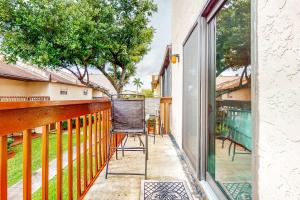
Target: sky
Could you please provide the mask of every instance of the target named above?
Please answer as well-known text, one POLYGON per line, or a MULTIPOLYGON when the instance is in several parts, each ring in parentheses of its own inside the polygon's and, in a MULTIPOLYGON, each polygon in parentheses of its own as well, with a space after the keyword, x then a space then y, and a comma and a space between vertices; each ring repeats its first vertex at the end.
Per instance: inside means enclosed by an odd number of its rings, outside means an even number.
MULTIPOLYGON (((166 46, 171 43, 171 0, 154 0, 158 7, 158 11, 152 16, 151 20, 150 25, 154 27, 155 31, 154 37, 151 46, 151 50, 144 57, 141 62, 137 64, 137 72, 135 77, 140 78, 143 83, 142 88, 151 88, 151 75, 158 74, 163 61, 163 57, 165 52, 166 46)), ((132 83, 133 77, 130 82, 125 88, 125 90, 136 90, 135 86, 132 83)))

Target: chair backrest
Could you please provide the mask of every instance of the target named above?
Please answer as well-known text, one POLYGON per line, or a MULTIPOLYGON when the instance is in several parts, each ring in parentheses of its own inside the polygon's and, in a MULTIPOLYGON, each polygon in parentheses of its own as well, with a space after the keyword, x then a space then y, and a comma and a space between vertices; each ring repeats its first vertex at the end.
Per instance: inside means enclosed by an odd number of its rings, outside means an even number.
POLYGON ((129 130, 144 129, 145 127, 145 100, 144 96, 140 95, 126 95, 122 94, 117 96, 112 96, 112 129, 115 130, 129 130))

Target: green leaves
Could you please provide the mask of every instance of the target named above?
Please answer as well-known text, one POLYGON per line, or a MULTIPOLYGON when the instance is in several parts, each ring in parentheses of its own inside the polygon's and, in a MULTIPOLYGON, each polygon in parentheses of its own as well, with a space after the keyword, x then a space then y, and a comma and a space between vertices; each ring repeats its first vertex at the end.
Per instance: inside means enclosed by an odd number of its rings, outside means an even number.
POLYGON ((78 77, 82 82, 87 74, 81 74, 79 69, 74 70, 74 66, 84 69, 88 67, 97 68, 108 78, 115 87, 118 92, 120 92, 129 79, 135 72, 135 64, 140 61, 149 49, 149 46, 152 40, 154 31, 152 27, 148 27, 149 19, 156 10, 156 6, 152 0, 50 0, 0 0, 0 29, 1 41, 0 52, 5 55, 6 59, 12 63, 19 59, 35 64, 41 67, 56 69, 60 68, 64 68, 70 71, 78 77), (102 67, 105 65, 109 67, 102 67))

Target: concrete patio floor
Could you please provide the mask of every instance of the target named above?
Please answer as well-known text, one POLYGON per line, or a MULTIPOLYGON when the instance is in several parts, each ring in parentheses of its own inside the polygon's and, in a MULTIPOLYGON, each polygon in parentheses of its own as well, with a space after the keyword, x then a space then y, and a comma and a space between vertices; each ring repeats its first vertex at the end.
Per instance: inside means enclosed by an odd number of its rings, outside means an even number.
MULTIPOLYGON (((153 137, 149 137, 149 149, 148 172, 148 180, 172 181, 181 180, 185 180, 194 199, 199 199, 196 192, 194 192, 194 186, 189 182, 187 169, 183 165, 182 161, 178 155, 178 151, 169 136, 156 136, 156 144, 153 144, 153 137)), ((107 180, 105 177, 105 170, 103 170, 85 197, 85 199, 115 200, 140 200, 140 195, 141 181, 144 180, 144 176, 121 176, 109 175, 107 180)), ((118 160, 117 161, 115 155, 109 164, 110 172, 128 172, 143 173, 144 167, 144 154, 141 152, 125 152, 125 156, 123 158, 120 151, 118 160)), ((127 146, 139 145, 139 141, 129 137, 126 147, 127 146)))

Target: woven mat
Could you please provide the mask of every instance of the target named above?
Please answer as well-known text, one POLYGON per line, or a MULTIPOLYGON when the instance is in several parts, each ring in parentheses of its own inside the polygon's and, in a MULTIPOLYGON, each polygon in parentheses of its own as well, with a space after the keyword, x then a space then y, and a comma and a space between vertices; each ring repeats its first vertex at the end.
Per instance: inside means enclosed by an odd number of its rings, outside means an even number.
POLYGON ((251 200, 252 198, 252 187, 250 183, 222 183, 222 185, 227 194, 229 195, 232 200, 251 200))
POLYGON ((141 200, 192 200, 192 198, 188 188, 185 182, 183 181, 142 181, 141 186, 141 200))

